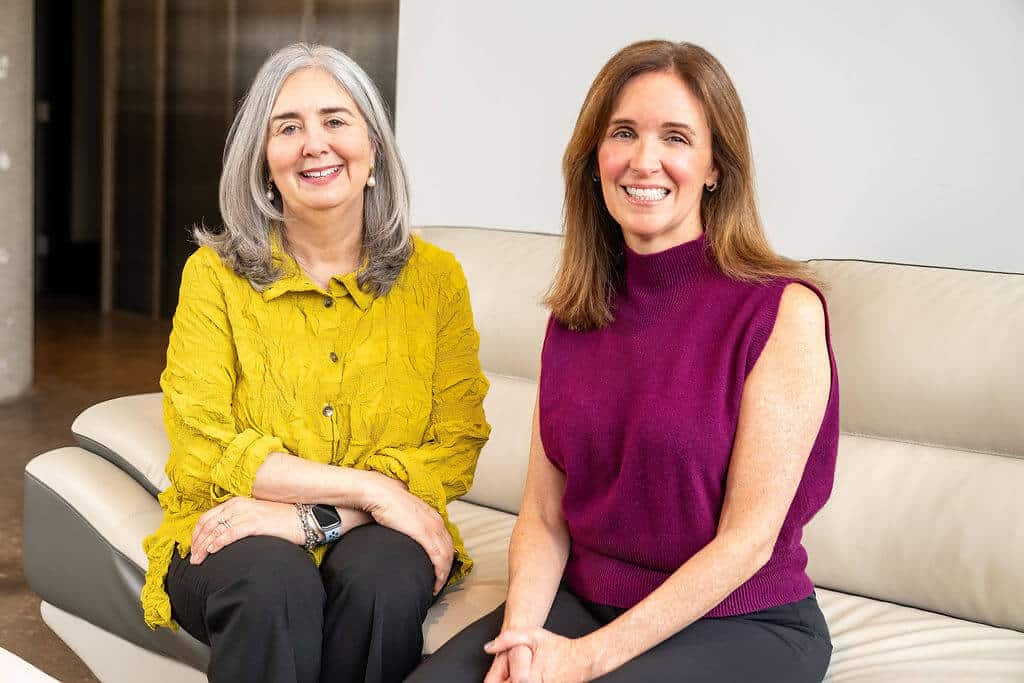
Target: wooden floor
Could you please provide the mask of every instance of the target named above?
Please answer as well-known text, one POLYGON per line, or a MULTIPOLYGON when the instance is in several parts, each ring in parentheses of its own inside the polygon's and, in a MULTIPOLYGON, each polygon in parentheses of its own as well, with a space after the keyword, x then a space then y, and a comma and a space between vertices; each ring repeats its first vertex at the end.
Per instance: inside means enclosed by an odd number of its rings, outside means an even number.
POLYGON ((21 554, 23 466, 37 454, 56 447, 74 444, 69 428, 75 416, 85 408, 100 401, 123 395, 156 391, 159 373, 162 369, 170 323, 122 313, 102 316, 92 311, 92 303, 71 300, 41 302, 37 307, 35 334, 35 382, 29 395, 0 405, 0 557, 0 645, 64 683, 92 682, 96 680, 82 663, 43 623, 39 614, 39 598, 29 590, 22 571, 21 554))

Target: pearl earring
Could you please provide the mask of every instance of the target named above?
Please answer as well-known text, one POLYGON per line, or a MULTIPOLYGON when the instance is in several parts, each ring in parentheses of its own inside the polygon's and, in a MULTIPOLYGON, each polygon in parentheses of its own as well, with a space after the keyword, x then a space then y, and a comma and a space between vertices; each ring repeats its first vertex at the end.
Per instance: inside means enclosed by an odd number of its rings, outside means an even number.
POLYGON ((374 169, 371 165, 368 178, 366 182, 366 187, 372 188, 376 186, 376 181, 373 173, 374 169))
POLYGON ((275 198, 274 187, 272 181, 268 181, 267 186, 267 190, 265 194, 268 201, 273 202, 275 198))

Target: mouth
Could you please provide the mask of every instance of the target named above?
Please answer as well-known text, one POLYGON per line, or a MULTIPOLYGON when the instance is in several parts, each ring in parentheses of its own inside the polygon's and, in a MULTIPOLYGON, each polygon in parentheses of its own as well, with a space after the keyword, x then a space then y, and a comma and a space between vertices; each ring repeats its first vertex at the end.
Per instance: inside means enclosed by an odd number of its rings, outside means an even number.
POLYGON ((627 185, 629 186, 621 186, 631 203, 642 205, 650 205, 655 204, 665 199, 670 193, 669 189, 662 187, 643 186, 627 185))
POLYGON ((340 173, 342 165, 336 165, 332 166, 304 170, 299 172, 299 176, 308 181, 316 183, 324 183, 329 181, 340 173))

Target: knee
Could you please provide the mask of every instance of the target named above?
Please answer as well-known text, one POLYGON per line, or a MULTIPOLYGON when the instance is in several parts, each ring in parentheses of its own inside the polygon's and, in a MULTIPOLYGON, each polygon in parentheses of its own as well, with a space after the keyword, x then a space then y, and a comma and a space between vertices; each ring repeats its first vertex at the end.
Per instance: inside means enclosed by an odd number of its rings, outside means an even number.
POLYGON ((301 549, 280 539, 266 539, 265 548, 258 560, 251 563, 233 579, 228 586, 210 595, 208 602, 208 612, 217 606, 228 607, 232 610, 259 619, 271 619, 293 613, 321 615, 325 601, 325 591, 315 565, 301 549))
POLYGON ((324 584, 329 599, 342 598, 348 603, 361 605, 368 610, 385 603, 393 609, 425 613, 431 602, 434 576, 432 566, 424 551, 414 541, 403 535, 390 531, 380 539, 389 547, 378 553, 362 553, 325 562, 321 570, 324 576, 324 584))

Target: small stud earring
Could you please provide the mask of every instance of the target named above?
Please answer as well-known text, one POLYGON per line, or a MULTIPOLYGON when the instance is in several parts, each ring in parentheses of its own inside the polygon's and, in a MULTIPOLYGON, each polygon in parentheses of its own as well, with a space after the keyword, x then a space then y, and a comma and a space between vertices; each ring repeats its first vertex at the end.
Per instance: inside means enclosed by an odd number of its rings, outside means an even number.
POLYGON ((718 181, 716 181, 710 185, 706 185, 706 190, 710 193, 714 193, 718 186, 718 181))
POLYGON ((598 175, 594 174, 592 174, 592 181, 596 183, 598 183, 600 182, 600 178, 598 175))
POLYGON ((375 178, 373 174, 374 170, 371 165, 368 178, 366 182, 366 187, 372 188, 376 186, 376 182, 375 178))
POLYGON ((268 201, 273 202, 275 198, 274 188, 273 181, 268 181, 267 186, 267 190, 265 194, 268 201))

